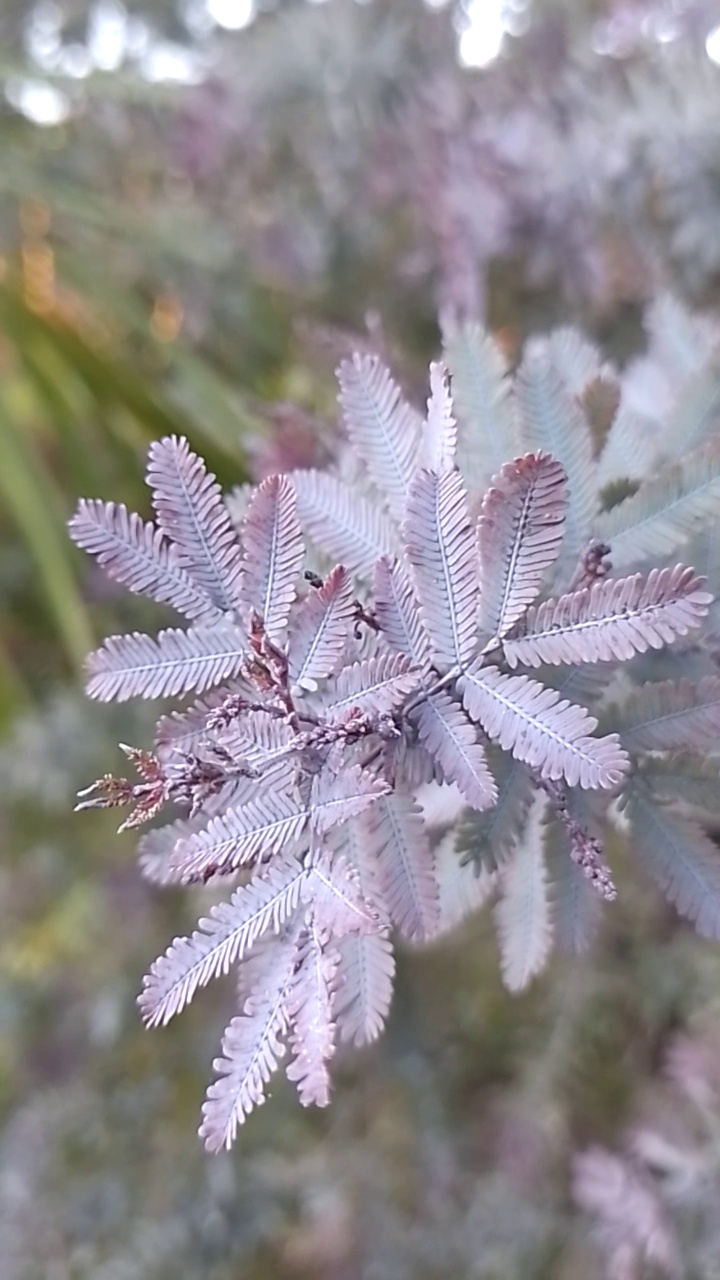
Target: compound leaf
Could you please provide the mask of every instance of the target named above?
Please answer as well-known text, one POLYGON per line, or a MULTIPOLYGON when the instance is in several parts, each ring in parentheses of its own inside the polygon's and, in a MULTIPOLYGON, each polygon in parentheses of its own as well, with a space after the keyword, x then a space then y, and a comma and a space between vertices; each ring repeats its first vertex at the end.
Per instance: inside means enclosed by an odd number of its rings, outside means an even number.
POLYGON ((314 470, 295 471, 290 478, 295 489, 299 516, 304 530, 333 561, 344 564, 348 569, 362 577, 370 577, 377 559, 382 555, 391 555, 395 539, 392 523, 376 504, 334 476, 314 470))
POLYGON ((422 744, 439 765, 442 776, 448 782, 454 782, 470 805, 479 810, 490 808, 497 798, 497 787, 488 766, 484 750, 478 739, 475 727, 468 719, 462 707, 446 691, 441 691, 424 700, 412 714, 422 744))
POLYGON ((172 436, 151 444, 146 478, 153 491, 153 501, 159 529, 177 546, 179 563, 221 611, 231 611, 239 602, 239 590, 242 565, 242 552, 218 483, 184 438, 172 436))
POLYGON ((588 541, 597 509, 592 442, 588 423, 577 401, 568 390, 561 376, 546 356, 529 353, 525 356, 518 372, 515 385, 516 399, 519 414, 521 439, 527 449, 544 452, 559 460, 567 474, 568 500, 562 558, 564 565, 575 565, 588 541))
POLYGON ((541 818, 545 802, 541 798, 511 856, 504 864, 500 873, 501 897, 494 911, 500 949, 503 980, 508 989, 516 992, 524 989, 545 965, 552 946, 552 923, 547 873, 544 858, 541 818))
POLYGON ((272 790, 238 808, 230 810, 213 818, 203 830, 177 845, 173 860, 176 878, 185 881, 203 878, 209 874, 245 865, 259 857, 277 855, 302 833, 309 811, 301 806, 297 799, 280 790, 272 790))
POLYGON ((219 612, 209 595, 195 584, 190 576, 181 566, 177 549, 159 529, 141 519, 137 514, 128 512, 123 504, 81 499, 69 525, 71 536, 77 545, 94 556, 109 576, 133 592, 146 595, 160 603, 169 604, 188 619, 194 620, 218 617, 219 612))
POLYGON ((381 1033, 390 1009, 395 971, 395 962, 391 943, 386 933, 375 932, 344 937, 339 942, 340 963, 338 971, 338 985, 335 997, 334 1012, 341 1040, 360 1046, 375 1040, 381 1033))
POLYGON ((613 704, 603 712, 603 721, 616 727, 631 750, 662 751, 688 749, 717 749, 720 738, 720 677, 708 676, 697 682, 682 679, 677 681, 649 682, 630 693, 621 704, 613 704))
POLYGON ((359 713, 373 715, 388 713, 401 704, 405 697, 416 688, 420 680, 420 674, 409 659, 400 654, 381 654, 376 657, 357 662, 343 669, 325 695, 323 701, 324 714, 331 725, 342 723, 350 715, 359 713))
POLYGON ((698 825, 662 806, 655 804, 643 784, 636 779, 623 796, 631 826, 633 850, 637 852, 664 894, 682 916, 690 920, 700 935, 717 940, 720 936, 720 850, 698 825))
POLYGON ((413 576, 421 613, 437 659, 446 666, 465 665, 477 647, 477 605, 478 593, 477 552, 468 514, 467 501, 462 477, 455 471, 439 474, 424 470, 416 475, 411 485, 403 531, 403 537, 413 576))
POLYGON ((700 524, 717 513, 720 502, 720 442, 714 440, 702 448, 663 468, 632 495, 599 517, 596 526, 597 536, 610 545, 613 565, 618 569, 649 557, 671 556, 698 528, 700 524))
POLYGON ((528 454, 504 465, 484 497, 478 527, 480 561, 481 565, 479 623, 481 631, 493 637, 503 637, 522 616, 539 591, 544 575, 557 557, 563 537, 566 505, 566 477, 562 464, 545 454, 528 454))
POLYGON ((247 643, 245 633, 229 623, 219 623, 209 627, 198 627, 190 630, 168 629, 160 632, 156 638, 140 633, 108 637, 100 648, 89 655, 87 662, 89 696, 104 701, 124 701, 132 697, 159 698, 195 689, 199 692, 241 672, 247 655, 247 643))
POLYGON ((481 724, 491 739, 540 772, 543 778, 554 780, 564 777, 571 786, 612 788, 621 780, 630 765, 615 733, 602 738, 590 737, 598 722, 582 708, 561 698, 558 692, 524 676, 510 676, 493 667, 483 668, 476 664, 465 673, 461 683, 463 702, 471 718, 481 724))
POLYGON ((335 1050, 335 1025, 333 1013, 333 999, 340 959, 336 946, 330 945, 325 934, 312 921, 301 940, 298 960, 290 988, 289 1011, 293 1026, 290 1043, 293 1056, 286 1068, 287 1077, 296 1084, 301 1105, 327 1106, 330 1099, 330 1079, 327 1065, 335 1050))
MULTIPOLYGON (((597 934, 602 914, 602 899, 573 857, 567 831, 557 819, 553 817, 544 826, 544 853, 549 885, 551 916, 555 945, 559 951, 571 954, 581 954, 591 946, 597 934)), ((591 819, 577 793, 571 793, 568 803, 573 818, 587 828, 592 826, 591 819)))
POLYGON ((254 1108, 265 1100, 265 1089, 285 1051, 283 1040, 289 1025, 288 1006, 298 953, 297 944, 293 938, 277 942, 254 961, 250 960, 247 967, 253 966, 253 984, 242 1014, 231 1021, 224 1034, 221 1057, 215 1060, 214 1067, 220 1077, 209 1087, 204 1105, 200 1135, 209 1151, 214 1152, 231 1147, 240 1126, 254 1108))
POLYGON ((409 484, 417 464, 420 436, 420 416, 405 402, 397 385, 377 357, 355 354, 352 359, 343 361, 339 367, 340 399, 348 436, 351 443, 365 463, 370 477, 380 493, 386 497, 390 511, 399 522, 403 517, 409 484))
POLYGON ((371 805, 389 789, 384 779, 375 777, 370 773, 362 771, 358 765, 346 765, 340 772, 334 773, 324 768, 313 780, 310 815, 311 827, 316 834, 323 835, 332 827, 358 815, 371 805))
POLYGON ((265 932, 272 929, 276 934, 299 904, 302 885, 308 874, 297 861, 279 861, 268 867, 263 874, 237 890, 229 901, 215 905, 207 917, 200 920, 198 929, 189 936, 176 938, 164 954, 155 961, 145 979, 139 1005, 147 1026, 165 1024, 191 1001, 198 988, 230 970, 265 932))
POLYGON ((539 607, 530 609, 522 627, 522 635, 505 639, 504 652, 510 666, 524 665, 538 668, 543 662, 555 665, 628 659, 651 648, 659 649, 698 626, 707 614, 713 596, 703 589, 703 581, 692 569, 678 565, 673 568, 653 569, 647 577, 640 574, 617 580, 607 578, 586 589, 543 602, 539 607))
POLYGON ((305 599, 295 615, 288 646, 289 673, 293 683, 298 689, 315 690, 317 682, 331 674, 341 657, 351 630, 355 612, 351 580, 345 567, 337 566, 328 576, 325 582, 305 599))
POLYGON ((456 846, 464 864, 474 862, 477 875, 483 870, 494 872, 503 864, 522 830, 526 820, 533 794, 530 775, 526 766, 506 753, 492 747, 488 754, 498 793, 495 805, 483 812, 466 812, 458 824, 456 846))
POLYGON ((454 416, 449 373, 442 363, 430 363, 430 381, 431 393, 427 405, 427 417, 423 432, 420 465, 440 474, 454 467, 457 444, 457 424, 454 416))
POLYGON ((286 476, 269 476, 256 490, 250 503, 243 526, 244 565, 240 590, 241 602, 248 613, 258 613, 263 620, 266 632, 276 642, 282 639, 295 593, 295 585, 302 566, 304 549, 300 526, 297 516, 295 492, 286 476))
POLYGON ((517 430, 511 402, 507 363, 495 341, 476 321, 457 322, 449 316, 441 318, 444 356, 451 373, 454 410, 458 419, 458 463, 473 490, 484 490, 492 475, 498 471, 510 453, 517 453, 517 430))
POLYGON ((360 821, 367 836, 368 845, 377 860, 378 882, 391 919, 405 937, 418 941, 428 940, 437 933, 439 926, 439 900, 432 853, 420 809, 411 797, 398 791, 380 798, 360 821))
POLYGON ((392 561, 387 557, 381 557, 375 566, 374 583, 375 617, 382 632, 391 647, 409 657, 419 666, 426 669, 430 666, 431 658, 430 642, 424 626, 411 580, 401 561, 392 561))

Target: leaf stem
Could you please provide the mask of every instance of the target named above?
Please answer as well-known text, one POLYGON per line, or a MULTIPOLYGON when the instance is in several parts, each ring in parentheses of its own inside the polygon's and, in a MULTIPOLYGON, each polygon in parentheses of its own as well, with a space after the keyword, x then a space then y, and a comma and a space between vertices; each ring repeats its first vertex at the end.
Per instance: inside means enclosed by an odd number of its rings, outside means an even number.
POLYGON ((433 685, 417 694, 412 699, 403 709, 403 715, 408 714, 435 694, 446 688, 456 680, 462 673, 462 669, 458 664, 447 673, 436 681, 433 685))

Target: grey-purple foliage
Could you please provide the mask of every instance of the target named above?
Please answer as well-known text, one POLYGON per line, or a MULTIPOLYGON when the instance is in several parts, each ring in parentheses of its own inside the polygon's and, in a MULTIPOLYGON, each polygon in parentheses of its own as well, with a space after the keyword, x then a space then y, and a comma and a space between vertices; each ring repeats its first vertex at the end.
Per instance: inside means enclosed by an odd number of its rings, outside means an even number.
POLYGON ((156 521, 150 525, 111 502, 80 501, 71 534, 119 583, 177 609, 189 626, 109 638, 88 660, 88 692, 101 700, 193 694, 196 701, 160 717, 153 751, 126 747, 141 781, 105 776, 84 795, 82 806, 133 805, 125 825, 138 825, 172 804, 181 816, 141 838, 140 863, 150 880, 226 890, 190 936, 176 939, 150 968, 139 1000, 143 1018, 152 1026, 167 1022, 210 980, 239 966, 238 1001, 203 1109, 201 1133, 210 1151, 229 1146, 283 1058, 303 1104, 329 1102, 329 1066, 338 1041, 369 1042, 382 1030, 392 996, 395 939, 428 944, 494 892, 502 971, 508 987, 519 990, 544 966, 553 945, 575 952, 590 944, 602 905, 618 894, 603 846, 609 820, 632 829, 634 847, 670 901, 708 937, 720 939, 720 855, 699 821, 717 791, 720 770, 705 758, 720 732, 720 689, 712 645, 695 639, 713 604, 704 576, 676 558, 691 541, 712 577, 711 553, 699 543, 720 500, 720 462, 709 422, 692 429, 694 451, 660 428, 642 434, 594 349, 567 330, 531 346, 512 380, 490 338, 472 324, 446 325, 444 363, 432 364, 426 413, 408 404, 382 362, 364 353, 342 362, 338 375, 346 436, 333 469, 272 476, 231 503, 236 525, 216 481, 184 439, 167 438, 151 446, 148 473, 156 521), (677 673, 653 680, 653 662, 667 645, 677 673))

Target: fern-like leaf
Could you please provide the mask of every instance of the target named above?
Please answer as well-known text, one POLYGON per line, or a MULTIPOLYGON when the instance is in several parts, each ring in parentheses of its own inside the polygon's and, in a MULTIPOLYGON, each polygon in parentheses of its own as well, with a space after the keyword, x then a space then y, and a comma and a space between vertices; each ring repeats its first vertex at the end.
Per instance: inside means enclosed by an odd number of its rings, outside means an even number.
POLYGON ((221 974, 226 974, 267 930, 278 931, 298 905, 302 886, 308 875, 299 862, 287 860, 274 863, 247 885, 236 890, 231 899, 213 907, 208 917, 201 919, 197 930, 187 937, 176 938, 164 954, 155 961, 145 979, 139 1005, 147 1026, 165 1024, 191 1001, 197 990, 221 974))
POLYGON ((202 831, 179 843, 172 858, 177 880, 201 878, 210 872, 233 869, 251 862, 259 857, 279 854, 302 833, 309 811, 299 805, 298 800, 280 790, 273 790, 239 808, 231 810, 214 818, 202 831))
POLYGON ((386 497, 390 511, 398 522, 403 518, 409 484, 417 464, 420 438, 418 414, 404 400, 398 387, 387 370, 376 357, 356 354, 353 358, 342 362, 338 371, 341 404, 349 440, 367 467, 369 476, 381 494, 386 497))
POLYGON ((559 460, 567 474, 568 496, 565 530, 561 554, 564 565, 574 565, 588 541, 597 509, 591 438, 588 424, 578 403, 569 392, 560 375, 546 357, 527 353, 518 372, 515 385, 522 443, 528 450, 544 452, 559 460))
POLYGON ((657 464, 658 440, 657 423, 652 419, 643 416, 622 402, 608 434, 598 462, 597 482, 599 490, 603 492, 614 482, 630 481, 639 482, 645 479, 657 464))
POLYGON ((520 637, 505 639, 504 652, 510 666, 575 663, 630 659, 635 653, 661 648, 698 625, 707 614, 712 598, 693 569, 678 565, 673 568, 653 569, 647 577, 637 574, 620 580, 606 579, 596 582, 591 588, 546 601, 538 607, 529 609, 520 637))
POLYGON ((343 854, 323 854, 313 856, 308 873, 308 896, 312 903, 313 915, 318 924, 334 938, 338 939, 350 935, 375 933, 384 923, 379 909, 364 895, 359 874, 343 854))
POLYGON ((242 565, 241 549, 218 483, 200 458, 190 449, 187 440, 172 436, 151 444, 146 478, 153 491, 153 502, 160 530, 177 546, 179 563, 220 610, 230 611, 239 603, 239 589, 242 565))
POLYGON ((545 454, 529 454, 504 465, 484 497, 478 529, 481 568, 479 624, 481 631, 493 637, 502 637, 514 626, 537 595, 545 573, 557 557, 563 537, 566 505, 566 475, 560 463, 545 454))
POLYGON ((479 875, 469 863, 459 863, 453 834, 449 833, 435 848, 435 870, 439 888, 441 933, 450 933, 469 916, 480 910, 495 891, 497 884, 497 875, 483 870, 479 875))
POLYGON ((454 467, 457 444, 457 424, 454 416, 449 373, 445 366, 440 363, 430 363, 430 384, 431 392, 427 406, 427 417, 423 433, 420 455, 420 465, 440 474, 454 467))
POLYGON ((334 1009, 340 1040, 362 1044, 369 1043, 380 1034, 389 1010, 392 996, 395 965, 392 946, 385 923, 385 914, 374 851, 368 844, 365 820, 361 818, 333 830, 330 838, 334 848, 344 853, 334 855, 333 864, 341 866, 346 856, 359 885, 365 912, 370 908, 376 920, 373 932, 356 932, 340 937, 338 944, 340 963, 334 1009))
POLYGON ((431 663, 431 651, 429 638, 424 627, 412 583, 402 563, 382 556, 375 565, 374 586, 375 614, 377 622, 390 646, 397 651, 409 657, 420 667, 427 670, 431 663))
POLYGON ((470 805, 479 810, 490 808, 497 799, 497 787, 488 766, 484 750, 478 740, 475 727, 468 719, 462 707, 446 692, 440 691, 420 704, 413 714, 421 743, 439 765, 443 778, 448 782, 454 782, 470 805))
POLYGON ((432 854, 419 807, 411 797, 397 791, 379 799, 360 820, 367 835, 367 843, 377 860, 378 882, 391 919, 405 937, 417 941, 428 940, 437 933, 439 926, 439 901, 432 854))
POLYGON ((669 413, 659 442, 661 453, 667 457, 678 457, 702 444, 717 431, 718 418, 720 414, 720 362, 717 349, 710 358, 703 361, 700 367, 688 374, 674 405, 669 413))
POLYGON ((474 863, 477 875, 482 871, 494 872, 503 864, 523 829, 533 796, 530 774, 524 764, 492 746, 489 758, 498 793, 495 804, 485 812, 466 813, 459 823, 457 830, 457 850, 461 854, 463 863, 474 863))
POLYGON ((328 769, 322 770, 313 780, 311 800, 310 820, 313 831, 320 836, 327 833, 331 827, 347 821, 365 810, 389 789, 385 780, 362 771, 359 766, 346 765, 339 773, 333 773, 328 769))
MULTIPOLYGON (((582 954, 591 946, 597 934, 602 914, 602 899, 587 876, 572 857, 569 838, 565 829, 556 819, 551 819, 544 826, 544 856, 548 879, 552 929, 555 945, 559 951, 569 954, 582 954)), ((587 828, 593 826, 575 792, 569 801, 569 807, 573 818, 587 828)))
POLYGON ((386 767, 398 786, 414 791, 418 787, 435 779, 436 774, 434 761, 419 743, 400 738, 385 743, 385 753, 386 767))
POLYGON ((691 313, 675 295, 663 291, 650 304, 644 318, 649 348, 661 367, 670 367, 674 380, 684 380, 700 370, 717 351, 720 335, 715 321, 708 316, 691 313))
POLYGON ((518 452, 516 423, 511 403, 507 364, 495 341, 475 321, 457 323, 447 315, 442 320, 444 357, 452 376, 453 405, 458 421, 458 462, 473 490, 484 491, 492 475, 500 470, 508 455, 518 452))
POLYGON ((242 605, 249 614, 258 613, 263 620, 267 634, 276 642, 282 639, 286 627, 289 611, 295 597, 295 584, 301 570, 304 552, 302 536, 297 514, 295 493, 286 476, 269 476, 257 489, 251 501, 243 526, 244 565, 240 592, 242 605))
POLYGON ((175 847, 180 840, 185 840, 202 828, 204 824, 203 819, 197 816, 192 819, 180 818, 168 824, 147 831, 140 839, 137 850, 138 863, 143 877, 151 883, 161 886, 171 885, 177 878, 172 863, 172 859, 175 847))
POLYGON ((330 1099, 330 1079, 327 1065, 335 1050, 335 1026, 333 1012, 333 999, 340 959, 337 947, 330 944, 325 933, 311 921, 300 944, 299 956, 290 991, 289 1011, 293 1024, 291 1039, 292 1058, 286 1068, 287 1077, 296 1084, 301 1105, 327 1106, 330 1099))
POLYGON ((375 933, 349 936, 341 939, 338 945, 340 956, 337 993, 335 997, 334 1014, 341 1040, 360 1046, 370 1043, 380 1035, 388 1015, 392 999, 395 965, 392 944, 385 933, 375 933))
POLYGON ((495 909, 495 915, 500 951, 503 980, 508 990, 522 991, 545 965, 552 946, 552 922, 547 873, 544 858, 542 831, 542 813, 546 803, 541 798, 531 814, 523 835, 500 873, 501 897, 495 909))
POLYGON ((698 825, 654 803, 642 782, 634 781, 624 796, 626 812, 631 824, 633 850, 639 855, 664 894, 682 916, 690 920, 701 935, 716 940, 720 938, 720 850, 698 825))
POLYGON ((493 667, 482 668, 476 663, 462 678, 463 702, 471 718, 481 724, 490 738, 539 771, 543 778, 557 780, 564 777, 571 786, 613 788, 622 778, 630 765, 615 733, 599 739, 590 737, 598 722, 583 709, 561 698, 558 693, 525 676, 510 676, 493 667))
POLYGON ((286 750, 295 740, 295 732, 286 721, 261 708, 256 708, 230 724, 216 731, 222 744, 236 759, 255 764, 259 764, 266 759, 286 750))
POLYGON ((306 533, 332 561, 344 564, 348 569, 362 577, 371 577, 377 557, 392 554, 395 538, 392 522, 373 502, 332 475, 313 470, 294 472, 290 478, 296 493, 299 518, 306 533))
POLYGON ((720 503, 720 442, 715 441, 664 468, 640 486, 637 492, 599 517, 596 526, 597 536, 610 545, 613 565, 617 569, 651 557, 658 558, 671 555, 692 536, 703 522, 717 513, 720 503))
POLYGON ((94 556, 109 576, 133 592, 149 596, 157 602, 170 605, 188 619, 205 621, 221 616, 210 596, 196 585, 180 564, 177 548, 162 532, 133 513, 129 513, 123 504, 81 499, 69 525, 71 536, 77 545, 94 556))
POLYGON ((376 657, 357 662, 343 669, 323 699, 324 714, 330 724, 342 724, 350 715, 360 713, 368 715, 385 714, 397 707, 419 684, 420 674, 409 659, 400 654, 382 654, 376 657))
POLYGON ((242 1014, 231 1021, 224 1034, 221 1057, 215 1060, 214 1067, 220 1077, 210 1085, 204 1105, 200 1135, 210 1153, 232 1146, 238 1129, 253 1109, 265 1101, 265 1089, 285 1052, 283 1040, 289 1025, 288 1004, 298 956, 297 942, 293 937, 265 949, 255 962, 251 959, 247 964, 253 966, 253 984, 242 1014))
POLYGON ((478 592, 477 553, 468 515, 467 500, 462 478, 458 472, 447 472, 441 475, 421 470, 412 480, 403 535, 422 615, 438 662, 448 667, 463 666, 469 661, 477 645, 477 604, 478 592))
POLYGON ((532 342, 535 354, 544 357, 559 373, 564 384, 573 396, 580 397, 590 382, 601 374, 602 370, 601 356, 598 348, 577 330, 569 326, 561 326, 540 338, 534 338, 532 342))
POLYGON ((190 630, 170 629, 159 632, 157 639, 141 633, 110 637, 87 658, 88 696, 104 701, 125 701, 132 697, 159 698, 195 689, 199 692, 240 672, 246 659, 247 642, 243 631, 228 622, 190 630))
POLYGON ((603 712, 603 722, 615 725, 628 747, 634 751, 667 751, 687 749, 717 749, 720 738, 720 677, 708 676, 696 683, 687 680, 650 682, 633 691, 622 703, 612 705, 603 712))
POLYGON ((296 613, 288 647, 288 661, 291 680, 295 688, 313 691, 319 681, 330 675, 341 657, 351 630, 355 612, 351 580, 345 567, 337 566, 322 585, 308 596, 296 613))
POLYGON ((693 752, 680 752, 667 757, 656 755, 649 756, 643 761, 641 775, 655 799, 692 806, 715 816, 720 815, 720 761, 712 758, 706 759, 693 752))

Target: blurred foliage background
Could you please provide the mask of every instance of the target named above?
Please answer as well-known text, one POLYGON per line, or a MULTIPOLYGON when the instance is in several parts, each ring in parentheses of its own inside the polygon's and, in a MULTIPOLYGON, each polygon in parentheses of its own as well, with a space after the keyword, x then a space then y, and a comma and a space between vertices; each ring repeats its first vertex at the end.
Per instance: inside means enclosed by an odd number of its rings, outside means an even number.
POLYGON ((81 493, 147 507, 141 471, 148 441, 171 430, 185 433, 227 484, 314 459, 333 430, 335 359, 358 342, 379 348, 419 396, 443 309, 484 321, 512 355, 531 331, 576 322, 621 366, 643 349, 646 307, 664 289, 716 316, 720 293, 720 8, 702 0, 367 0, 96 0, 4 0, 0 8, 0 797, 0 1253, 5 1280, 140 1280, 500 1278, 587 1280, 669 1274, 708 1279, 720 1275, 720 953, 678 924, 640 877, 608 916, 601 944, 582 962, 559 962, 521 999, 502 992, 486 913, 428 952, 403 955, 390 1031, 374 1050, 338 1058, 336 1099, 328 1113, 304 1114, 283 1086, 247 1126, 231 1157, 207 1159, 194 1133, 223 1007, 210 997, 165 1032, 143 1033, 133 1004, 142 974, 156 953, 197 914, 188 894, 149 891, 135 873, 132 836, 117 836, 107 814, 72 815, 74 791, 118 763, 117 740, 146 742, 150 719, 144 708, 113 711, 83 701, 82 656, 104 633, 155 626, 159 611, 116 593, 72 548, 63 527, 81 493))

